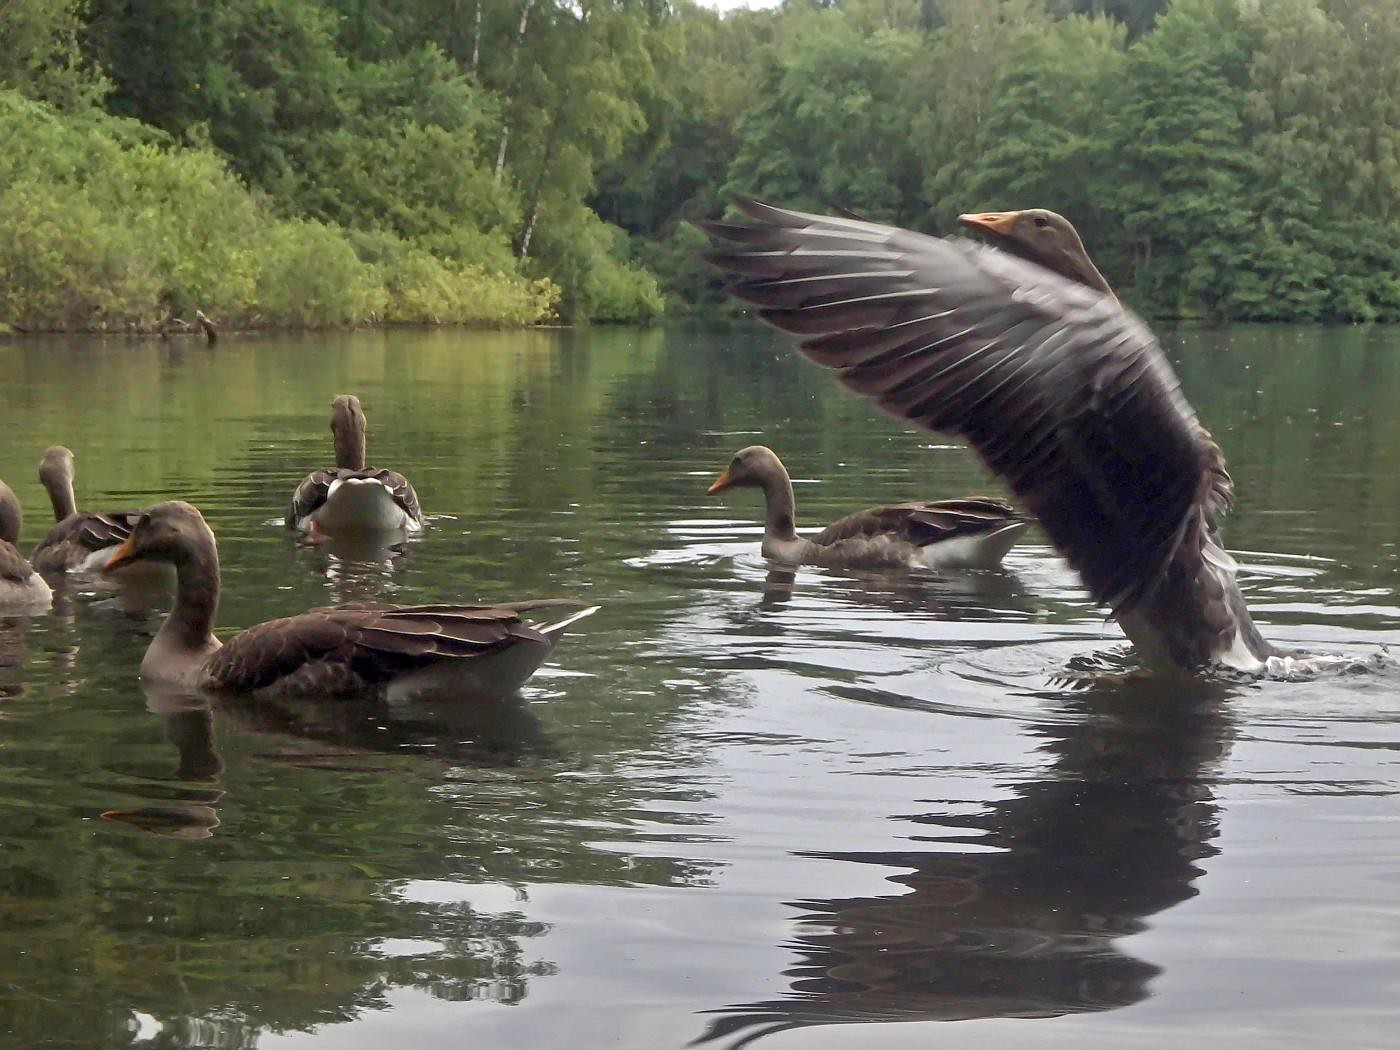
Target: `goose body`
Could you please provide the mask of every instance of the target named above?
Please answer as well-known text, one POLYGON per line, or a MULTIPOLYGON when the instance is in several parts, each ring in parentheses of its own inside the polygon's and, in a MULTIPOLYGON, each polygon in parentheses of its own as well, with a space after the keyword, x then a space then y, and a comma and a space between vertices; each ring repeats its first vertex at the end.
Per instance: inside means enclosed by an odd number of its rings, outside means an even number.
POLYGON ((0 480, 0 609, 30 609, 47 606, 51 600, 51 588, 16 548, 22 525, 22 513, 18 500, 7 484, 0 480))
POLYGON ((336 451, 336 467, 312 471, 295 490, 286 519, 286 526, 299 531, 339 534, 362 532, 417 532, 422 528, 423 516, 415 490, 407 478, 395 471, 365 467, 365 416, 355 395, 339 395, 332 403, 331 425, 336 451))
POLYGON ((227 690, 271 696, 343 697, 377 695, 390 699, 500 696, 519 687, 534 673, 567 627, 597 610, 586 603, 562 599, 526 601, 486 606, 349 604, 317 609, 255 625, 221 644, 212 632, 220 586, 216 541, 200 512, 188 503, 160 503, 142 513, 130 536, 108 565, 108 572, 141 560, 169 562, 176 567, 176 602, 141 662, 141 677, 148 682, 190 689, 227 690))
POLYGON ((758 487, 764 492, 766 509, 765 533, 761 549, 767 559, 786 564, 860 568, 905 568, 921 566, 936 569, 996 569, 1027 523, 1002 501, 978 497, 959 500, 915 502, 869 508, 847 515, 812 537, 799 537, 795 530, 795 500, 789 474, 779 458, 766 446, 751 446, 736 453, 729 466, 707 490, 710 495, 732 487, 758 487))
POLYGON ((128 536, 139 515, 139 511, 86 512, 77 510, 74 492, 74 457, 70 450, 62 446, 52 446, 45 451, 39 465, 39 477, 49 496, 53 509, 55 524, 31 551, 30 560, 38 571, 64 573, 96 573, 103 569, 117 548, 128 536))
POLYGON ((1025 503, 1080 575, 1095 602, 1107 606, 1137 649, 1154 666, 1192 670, 1217 664, 1257 673, 1282 652, 1262 639, 1239 592, 1235 564, 1218 540, 1217 525, 1232 500, 1233 486, 1222 453, 1184 398, 1176 378, 1150 329, 1118 302, 1067 219, 1041 210, 963 216, 962 223, 993 238, 996 248, 963 239, 942 239, 864 221, 790 211, 753 201, 736 203, 755 223, 706 223, 707 233, 727 244, 708 258, 734 277, 731 293, 759 307, 760 317, 782 330, 803 335, 802 353, 887 411, 926 429, 954 434, 968 441, 1025 503))

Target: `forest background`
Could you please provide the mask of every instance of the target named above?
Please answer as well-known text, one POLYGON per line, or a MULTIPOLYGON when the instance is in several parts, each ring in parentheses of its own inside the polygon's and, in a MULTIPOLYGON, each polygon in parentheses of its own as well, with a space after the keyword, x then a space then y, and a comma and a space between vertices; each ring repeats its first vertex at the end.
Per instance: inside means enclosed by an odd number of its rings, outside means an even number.
POLYGON ((552 320, 633 323, 726 309, 697 253, 705 240, 686 220, 723 215, 727 194, 742 193, 819 211, 839 206, 873 219, 946 234, 961 211, 1042 205, 1069 215, 1112 283, 1149 315, 1234 320, 1363 321, 1400 318, 1400 0, 788 0, 778 9, 721 13, 679 0, 0 0, 0 329, 142 329, 202 307, 228 326, 422 322, 515 325, 552 320))

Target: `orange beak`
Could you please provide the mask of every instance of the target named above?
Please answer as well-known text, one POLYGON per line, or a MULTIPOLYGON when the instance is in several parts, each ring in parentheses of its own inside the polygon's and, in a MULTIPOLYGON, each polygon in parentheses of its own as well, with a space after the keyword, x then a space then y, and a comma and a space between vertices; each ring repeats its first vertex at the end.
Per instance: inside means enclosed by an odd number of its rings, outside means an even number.
POLYGON ((104 576, 123 566, 139 559, 140 555, 136 553, 134 546, 134 534, 127 538, 118 548, 111 558, 106 562, 101 571, 104 576))
POLYGON ((1015 223, 1020 213, 1015 211, 959 215, 958 222, 962 225, 970 228, 982 230, 1003 237, 1010 237, 1015 223))
POLYGON ((732 480, 728 469, 725 469, 707 489, 707 495, 711 495, 724 490, 732 485, 732 480))

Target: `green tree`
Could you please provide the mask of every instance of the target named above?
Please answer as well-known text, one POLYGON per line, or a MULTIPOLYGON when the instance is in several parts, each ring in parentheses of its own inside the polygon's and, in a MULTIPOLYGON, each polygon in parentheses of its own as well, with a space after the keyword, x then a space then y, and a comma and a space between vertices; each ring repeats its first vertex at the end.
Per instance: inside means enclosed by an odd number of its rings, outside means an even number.
POLYGON ((1101 261, 1114 257, 1107 268, 1118 273, 1124 260, 1118 257, 1125 240, 1114 187, 1106 178, 1114 146, 1104 133, 1104 99, 1111 96, 1126 62, 1125 29, 1113 20, 1074 16, 1025 41, 1018 61, 1004 72, 991 97, 977 143, 976 155, 961 184, 951 194, 963 211, 1047 205, 1069 216, 1101 261))
POLYGON ((0 88, 11 88, 29 97, 50 102, 66 110, 80 110, 99 102, 107 86, 100 74, 82 57, 79 40, 83 27, 84 0, 3 0, 0 4, 0 39, 5 43, 0 49, 0 88))
POLYGON ((1228 317, 1230 297, 1250 245, 1254 222, 1241 203, 1246 197, 1253 167, 1252 156, 1243 139, 1242 113, 1247 89, 1248 47, 1234 0, 1177 0, 1151 32, 1130 48, 1106 124, 1114 160, 1110 175, 1122 224, 1132 255, 1135 293, 1150 311, 1179 316, 1201 313, 1228 317))
POLYGON ((930 214, 944 228, 965 208, 956 196, 974 159, 991 98, 1003 71, 1018 61, 1024 47, 1050 25, 1040 0, 933 0, 942 24, 920 51, 920 59, 909 79, 906 109, 913 146, 924 177, 920 191, 930 214))
POLYGON ((738 148, 728 173, 727 190, 764 197, 819 211, 837 204, 877 219, 909 223, 920 210, 908 192, 917 188, 916 163, 910 148, 903 92, 922 41, 910 31, 881 29, 865 37, 845 18, 829 17, 817 21, 785 45, 770 49, 755 105, 738 121, 738 148))

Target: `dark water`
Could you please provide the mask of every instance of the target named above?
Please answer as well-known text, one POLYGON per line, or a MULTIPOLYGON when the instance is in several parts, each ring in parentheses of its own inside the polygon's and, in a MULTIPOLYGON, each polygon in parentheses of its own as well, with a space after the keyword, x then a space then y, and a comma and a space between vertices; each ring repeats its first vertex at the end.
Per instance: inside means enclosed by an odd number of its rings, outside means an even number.
MULTIPOLYGON (((1169 686, 1125 675, 1124 644, 1037 535, 1011 553, 1008 572, 943 579, 813 572, 771 580, 757 553, 757 494, 702 494, 736 448, 761 439, 783 454, 799 480, 799 519, 813 526, 870 503, 995 489, 965 452, 876 416, 770 338, 744 329, 728 337, 651 333, 416 334, 230 339, 217 348, 117 342, 0 344, 1 474, 26 501, 28 542, 46 517, 33 470, 43 446, 60 440, 76 450, 80 504, 97 509, 179 495, 200 504, 221 539, 225 629, 336 600, 448 601, 579 594, 605 607, 566 639, 518 702, 426 716, 352 708, 175 705, 141 691, 135 668, 159 617, 101 591, 69 590, 50 614, 0 626, 0 1044, 19 1047, 683 1047, 853 1047, 1396 1046, 1400 1022, 1400 677, 1391 665, 1311 681, 1169 686), (298 548, 277 524, 296 479, 329 459, 328 401, 342 390, 360 394, 369 417, 371 460, 410 474, 432 519, 423 538, 382 560, 356 564, 298 548)), ((1271 639, 1371 658, 1400 638, 1400 332, 1250 328, 1171 338, 1189 395, 1226 449, 1241 492, 1226 538, 1240 554, 1246 594, 1271 639)))

